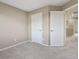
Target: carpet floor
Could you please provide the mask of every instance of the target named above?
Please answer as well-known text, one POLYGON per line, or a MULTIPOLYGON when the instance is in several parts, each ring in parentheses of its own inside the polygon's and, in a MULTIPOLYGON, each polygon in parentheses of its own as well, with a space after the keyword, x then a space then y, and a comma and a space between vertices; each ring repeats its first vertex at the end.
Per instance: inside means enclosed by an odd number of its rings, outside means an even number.
POLYGON ((3 51, 0 51, 0 59, 78 59, 77 56, 78 58, 77 54, 78 50, 77 52, 78 47, 77 49, 78 44, 77 46, 78 42, 77 44, 78 39, 76 37, 72 37, 71 39, 70 37, 68 41, 66 41, 66 45, 63 47, 54 47, 46 46, 36 43, 31 42, 27 42, 22 44, 8 49, 3 51))

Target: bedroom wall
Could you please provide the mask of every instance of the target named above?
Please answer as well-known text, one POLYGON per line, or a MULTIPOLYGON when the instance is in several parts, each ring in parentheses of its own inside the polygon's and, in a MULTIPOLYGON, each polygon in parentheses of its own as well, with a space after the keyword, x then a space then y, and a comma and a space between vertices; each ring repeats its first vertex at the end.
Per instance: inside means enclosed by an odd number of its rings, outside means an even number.
POLYGON ((67 35, 66 33, 67 37, 68 37, 73 35, 78 32, 78 15, 77 17, 78 10, 78 6, 76 4, 75 6, 65 11, 65 15, 66 25, 66 31, 67 35), (76 17, 75 15, 76 12, 76 17))
POLYGON ((0 48, 2 48, 13 45, 13 44, 23 41, 27 41, 28 40, 27 37, 28 37, 27 34, 27 13, 21 10, 10 6, 2 3, 0 3, 0 48))
POLYGON ((70 1, 62 6, 63 11, 64 10, 76 4, 78 4, 78 0, 70 0, 70 1))
POLYGON ((57 10, 61 11, 63 9, 61 7, 53 6, 45 6, 47 7, 43 7, 36 10, 34 10, 30 12, 29 13, 29 21, 28 19, 29 26, 28 24, 29 28, 29 33, 30 31, 29 35, 29 39, 32 40, 31 35, 31 16, 32 14, 42 12, 43 14, 43 43, 47 45, 51 44, 50 43, 50 39, 49 41, 50 37, 50 27, 49 29, 50 23, 49 21, 50 17, 49 13, 50 15, 49 11, 59 11, 57 10))
MULTIPOLYGON (((29 33, 30 31, 29 36, 30 41, 32 39, 31 36, 31 18, 30 17, 32 14, 42 12, 43 14, 43 39, 44 37, 43 42, 44 44, 49 45, 50 43, 50 39, 49 41, 50 37, 50 28, 49 30, 50 22, 49 21, 50 17, 49 12, 52 11, 63 11, 73 5, 77 3, 77 0, 76 1, 72 0, 71 1, 67 3, 63 6, 49 6, 51 5, 44 7, 40 8, 36 10, 34 10, 30 12, 29 13, 29 21, 28 19, 29 27, 29 33)), ((67 35, 70 34, 68 35, 72 35, 74 30, 71 28, 69 28, 71 29, 67 31, 67 35), (68 33, 68 31, 69 31, 69 32, 68 33)), ((70 15, 67 16, 70 17, 70 15)), ((70 26, 73 27, 73 25, 70 26)), ((66 20, 65 19, 65 21, 66 21, 66 20)))
POLYGON ((66 36, 68 37, 73 35, 74 33, 74 22, 72 18, 70 17, 72 17, 72 13, 70 11, 66 11, 65 14, 66 26, 66 36))
POLYGON ((42 12, 43 14, 43 35, 44 41, 43 39, 44 44, 50 45, 48 44, 50 44, 50 40, 48 39, 50 39, 50 35, 49 30, 50 32, 49 26, 49 22, 50 24, 49 19, 50 15, 49 17, 49 11, 54 11, 59 10, 60 12, 63 8, 63 10, 71 6, 71 5, 75 5, 73 4, 77 3, 77 0, 76 1, 74 0, 71 2, 71 1, 63 6, 58 6, 60 7, 54 6, 48 6, 41 8, 40 8, 36 10, 34 10, 28 13, 26 12, 11 6, 1 3, 0 4, 0 48, 6 47, 7 46, 12 45, 18 42, 24 41, 27 40, 25 41, 30 40, 31 42, 31 23, 30 16, 35 13, 42 12), (28 32, 28 36, 27 34, 28 32))
POLYGON ((29 33, 30 31, 29 35, 29 39, 32 40, 31 33, 31 16, 32 14, 42 12, 43 14, 43 20, 44 18, 43 23, 43 38, 44 38, 43 42, 46 44, 47 44, 49 43, 44 41, 48 41, 49 36, 48 33, 49 35, 48 30, 49 32, 48 26, 48 22, 49 24, 48 19, 48 5, 47 7, 39 8, 41 9, 34 10, 30 12, 29 13, 29 22, 28 20, 29 26, 29 33))

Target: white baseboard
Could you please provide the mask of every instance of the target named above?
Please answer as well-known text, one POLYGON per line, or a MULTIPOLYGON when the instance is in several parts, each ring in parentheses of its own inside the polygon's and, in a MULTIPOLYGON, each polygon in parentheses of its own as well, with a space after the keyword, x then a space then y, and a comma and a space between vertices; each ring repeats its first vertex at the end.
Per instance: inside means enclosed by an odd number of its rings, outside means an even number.
MULTIPOLYGON (((22 41, 24 42, 17 43, 11 46, 10 46, 0 49, 0 51, 3 51, 13 47, 15 47, 22 44, 28 42, 32 42, 30 41, 22 41)), ((48 46, 50 45, 43 44, 41 45, 48 46)))
POLYGON ((50 45, 39 43, 31 41, 34 43, 40 44, 44 46, 48 46, 50 45))
POLYGON ((45 46, 51 46, 46 44, 45 44, 41 44, 45 46))
POLYGON ((0 51, 3 51, 16 46, 24 43, 28 42, 30 41, 22 41, 24 42, 17 43, 11 46, 10 46, 0 49, 0 51))

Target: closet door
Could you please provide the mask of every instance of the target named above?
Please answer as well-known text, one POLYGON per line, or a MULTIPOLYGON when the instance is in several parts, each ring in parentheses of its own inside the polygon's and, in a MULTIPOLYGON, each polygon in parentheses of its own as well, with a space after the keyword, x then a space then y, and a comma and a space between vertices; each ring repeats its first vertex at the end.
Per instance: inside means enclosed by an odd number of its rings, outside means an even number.
POLYGON ((51 46, 64 46, 65 34, 65 26, 64 15, 63 11, 51 11, 50 14, 50 42, 51 46))
POLYGON ((42 28, 42 24, 43 18, 42 17, 42 13, 35 13, 37 14, 33 14, 32 13, 31 20, 32 25, 31 23, 32 29, 32 42, 34 42, 42 44, 43 38, 42 28))

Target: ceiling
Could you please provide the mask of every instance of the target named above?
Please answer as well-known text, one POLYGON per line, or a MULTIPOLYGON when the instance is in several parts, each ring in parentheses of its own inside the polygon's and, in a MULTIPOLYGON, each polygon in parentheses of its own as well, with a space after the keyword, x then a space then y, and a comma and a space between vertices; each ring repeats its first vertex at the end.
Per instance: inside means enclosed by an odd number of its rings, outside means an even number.
POLYGON ((0 0, 0 2, 2 2, 12 6, 20 9, 26 11, 31 11, 45 6, 52 5, 57 6, 61 6, 70 1, 71 0, 0 0))

